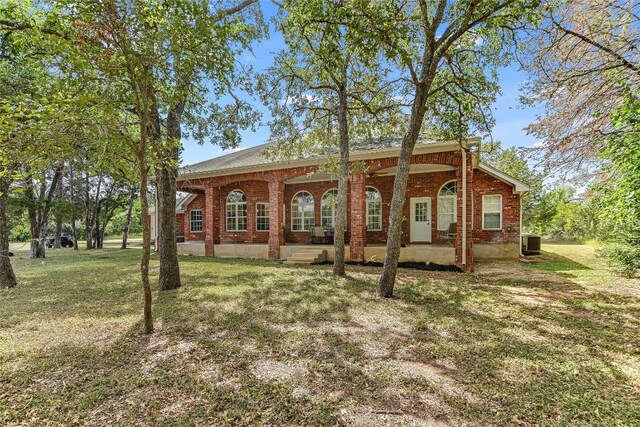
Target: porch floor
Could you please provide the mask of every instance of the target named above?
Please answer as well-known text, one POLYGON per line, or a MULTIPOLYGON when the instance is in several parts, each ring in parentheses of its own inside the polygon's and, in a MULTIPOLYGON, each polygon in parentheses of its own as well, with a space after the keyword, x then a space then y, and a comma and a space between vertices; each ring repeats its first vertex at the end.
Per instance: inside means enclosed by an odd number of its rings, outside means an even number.
MULTIPOLYGON (((448 265, 455 264, 455 248, 449 245, 420 243, 407 245, 401 248, 399 261, 427 262, 448 265)), ((268 259, 268 244, 236 243, 233 244, 222 244, 214 245, 215 256, 223 257, 268 259)), ((327 244, 295 244, 289 243, 280 247, 280 259, 288 259, 297 249, 313 247, 321 248, 327 250, 327 260, 334 260, 334 246, 327 244)), ((178 243, 178 253, 182 255, 192 255, 205 256, 205 242, 197 241, 189 241, 182 243, 178 243)), ((386 251, 384 244, 373 244, 365 246, 365 260, 382 262, 384 259, 386 251)), ((345 244, 345 255, 348 259, 350 255, 350 246, 345 244)))

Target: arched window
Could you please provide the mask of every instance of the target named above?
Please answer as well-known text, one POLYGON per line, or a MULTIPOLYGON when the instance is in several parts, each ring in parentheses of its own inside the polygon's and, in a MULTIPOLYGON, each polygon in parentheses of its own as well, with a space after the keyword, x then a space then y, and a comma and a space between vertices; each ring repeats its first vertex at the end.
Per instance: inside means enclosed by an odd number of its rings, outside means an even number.
POLYGON ((455 180, 447 182, 440 188, 438 195, 438 230, 448 230, 451 223, 456 222, 456 211, 457 189, 457 185, 455 180))
POLYGON ((234 190, 229 193, 226 200, 226 231, 247 231, 247 203, 245 195, 241 190, 234 190))
POLYGON ((311 230, 314 225, 314 200, 311 194, 305 191, 300 191, 293 196, 291 207, 291 231, 300 231, 311 230))
POLYGON ((366 226, 368 231, 382 231, 382 200, 381 193, 376 188, 369 186, 365 187, 366 205, 366 226))
POLYGON ((326 192, 322 197, 321 204, 321 225, 326 229, 334 229, 336 224, 337 203, 338 191, 337 189, 331 189, 326 192))

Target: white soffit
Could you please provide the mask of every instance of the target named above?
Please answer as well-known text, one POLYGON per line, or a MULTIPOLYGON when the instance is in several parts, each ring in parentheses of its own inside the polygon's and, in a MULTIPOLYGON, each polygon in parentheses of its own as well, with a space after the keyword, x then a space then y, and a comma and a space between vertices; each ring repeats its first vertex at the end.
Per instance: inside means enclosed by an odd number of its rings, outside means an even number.
MULTIPOLYGON (((410 174, 421 173, 429 173, 451 171, 455 171, 455 167, 447 165, 435 164, 412 164, 410 167, 410 174)), ((376 171, 373 176, 384 176, 395 175, 397 171, 397 167, 395 166, 376 171)))

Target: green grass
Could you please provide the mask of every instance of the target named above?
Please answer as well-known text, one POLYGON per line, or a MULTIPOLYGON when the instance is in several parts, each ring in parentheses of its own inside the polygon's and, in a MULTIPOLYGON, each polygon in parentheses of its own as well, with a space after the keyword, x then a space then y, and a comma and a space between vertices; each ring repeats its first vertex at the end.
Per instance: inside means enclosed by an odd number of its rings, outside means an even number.
MULTIPOLYGON (((328 267, 296 268, 265 261, 226 260, 186 257, 181 259, 182 289, 154 295, 155 334, 140 335, 141 299, 137 264, 139 250, 49 251, 46 261, 28 261, 24 247, 12 258, 21 286, 0 293, 0 425, 229 425, 543 425, 640 425, 640 282, 609 274, 590 247, 575 245, 547 245, 539 263, 498 262, 479 266, 475 274, 400 271, 395 300, 381 300, 374 295, 378 269, 352 268, 348 279, 333 279, 328 267)), ((158 274, 157 258, 152 260, 152 274, 158 274)))

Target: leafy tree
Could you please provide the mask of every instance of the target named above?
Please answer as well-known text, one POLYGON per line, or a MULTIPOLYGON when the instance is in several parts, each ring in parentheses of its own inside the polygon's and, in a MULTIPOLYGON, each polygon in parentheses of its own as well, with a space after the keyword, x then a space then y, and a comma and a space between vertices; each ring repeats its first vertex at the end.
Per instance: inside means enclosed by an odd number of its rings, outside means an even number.
MULTIPOLYGON (((65 84, 69 82, 79 83, 71 100, 72 110, 60 116, 71 118, 70 122, 82 131, 86 131, 88 122, 100 136, 97 141, 108 145, 129 157, 136 165, 141 191, 141 207, 145 213, 148 209, 147 191, 149 169, 154 166, 150 153, 154 141, 159 141, 159 118, 146 108, 155 99, 147 84, 150 76, 150 70, 146 63, 138 64, 139 68, 127 69, 126 55, 108 48, 118 41, 104 32, 105 27, 95 23, 89 2, 68 4, 69 8, 65 9, 65 2, 53 2, 45 7, 28 4, 17 17, 14 13, 15 8, 8 7, 0 20, 0 28, 6 33, 24 35, 24 39, 39 40, 45 44, 41 50, 49 58, 55 58, 55 67, 43 67, 47 71, 55 69, 66 75, 65 84), (134 85, 131 91, 124 90, 127 81, 142 83, 134 85), (136 114, 137 122, 131 120, 132 104, 136 114), (112 70, 130 70, 124 76, 112 70), (79 116, 88 120, 78 120, 79 116), (103 67, 96 67, 98 63, 103 67)), ((144 330, 147 334, 153 330, 151 307, 152 298, 149 284, 150 230, 148 216, 143 222, 143 250, 140 264, 144 297, 144 330)), ((83 139, 76 146, 77 138, 49 138, 44 141, 52 141, 53 153, 81 152, 83 139), (62 141, 72 141, 71 148, 66 146, 62 141)), ((15 134, 22 137, 32 135, 20 128, 15 134)), ((139 58, 150 58, 154 56, 151 49, 139 58)), ((102 4, 111 13, 114 3, 102 4)), ((111 28, 122 29, 122 22, 111 28)), ((42 145, 37 147, 47 153, 46 146, 42 145)), ((51 120, 47 120, 48 127, 55 123, 51 120)), ((67 129, 67 136, 71 135, 71 129, 67 129)), ((127 51, 131 55, 135 56, 135 52, 127 51)), ((41 89, 46 85, 42 84, 37 87, 41 89)), ((69 100, 63 93, 62 99, 69 100)), ((0 147, 10 146, 3 143, 0 147)), ((0 158, 9 158, 3 154, 0 158)), ((46 65, 42 60, 39 65, 46 65)), ((141 47, 149 47, 143 43, 141 47)))
MULTIPOLYGON (((12 287, 17 284, 8 256, 8 233, 6 213, 10 192, 16 189, 14 182, 49 167, 53 157, 66 147, 64 139, 59 143, 52 137, 64 132, 63 120, 65 112, 66 99, 60 95, 55 86, 58 81, 42 59, 41 50, 45 44, 37 37, 3 27, 5 21, 21 16, 29 10, 29 2, 10 1, 0 6, 0 221, 0 287, 12 287)), ((46 214, 38 224, 32 219, 32 256, 44 256, 44 249, 39 238, 46 223, 46 214)), ((38 22, 39 17, 35 16, 33 21, 38 22)))
POLYGON ((541 156, 540 161, 550 171, 568 171, 575 176, 577 172, 582 172, 583 177, 588 179, 601 168, 600 155, 609 137, 624 130, 614 125, 611 113, 622 107, 629 87, 637 87, 640 82, 640 54, 637 48, 640 44, 640 16, 636 2, 627 0, 614 2, 603 0, 565 0, 557 2, 546 1, 541 9, 545 13, 539 24, 523 33, 528 39, 522 44, 527 47, 521 62, 531 76, 523 101, 530 104, 544 104, 545 113, 538 121, 528 127, 528 131, 543 141, 533 151, 541 156))
POLYGON ((528 69, 532 76, 528 92, 531 102, 544 102, 545 115, 536 123, 529 127, 529 131, 543 139, 544 143, 538 148, 543 164, 549 169, 563 169, 574 173, 587 171, 582 176, 596 182, 591 188, 591 203, 598 208, 599 236, 612 244, 612 250, 607 252, 619 267, 635 271, 639 267, 630 260, 637 259, 639 234, 638 199, 638 88, 640 81, 640 17, 636 1, 611 2, 596 0, 592 1, 566 1, 548 4, 541 25, 528 32, 536 36, 531 45, 528 69))
POLYGON ((627 92, 623 106, 617 110, 613 117, 613 122, 617 129, 624 129, 624 132, 615 133, 607 139, 602 155, 607 163, 605 167, 605 179, 597 186, 603 196, 600 201, 602 218, 610 224, 611 231, 608 235, 609 246, 605 251, 613 267, 629 277, 640 273, 640 91, 627 92))
POLYGON ((238 64, 237 58, 264 29, 257 0, 247 0, 229 3, 214 3, 183 0, 134 2, 116 0, 108 2, 93 0, 80 2, 60 0, 50 2, 57 6, 61 13, 74 19, 77 40, 81 49, 76 53, 84 58, 84 63, 92 63, 100 73, 116 81, 131 93, 129 110, 133 111, 141 125, 141 137, 147 139, 155 158, 154 170, 158 191, 159 242, 161 259, 159 289, 173 289, 180 286, 175 223, 175 200, 178 159, 181 147, 180 142, 185 122, 199 141, 208 138, 222 145, 236 145, 239 141, 239 129, 252 125, 256 117, 254 109, 234 92, 241 88, 250 88, 252 83, 246 70, 238 64), (207 103, 206 95, 212 95, 214 103, 207 103))
POLYGON ((402 90, 403 99, 408 98, 410 112, 407 129, 402 142, 394 184, 384 269, 379 282, 378 294, 383 297, 392 297, 399 255, 403 210, 412 152, 425 126, 434 136, 464 138, 477 131, 488 132, 492 124, 489 107, 499 90, 496 69, 511 59, 504 48, 510 41, 502 32, 535 13, 536 1, 467 1, 423 0, 418 2, 391 1, 385 2, 362 1, 358 3, 360 29, 369 36, 372 44, 380 47, 390 63, 397 67, 406 86, 402 90))
POLYGON ((519 149, 515 147, 503 149, 500 142, 498 141, 486 145, 491 148, 486 152, 480 154, 481 160, 515 178, 523 182, 529 186, 530 190, 522 200, 523 221, 522 228, 532 230, 533 224, 533 219, 537 215, 536 211, 540 203, 543 192, 543 173, 535 170, 530 166, 527 160, 526 150, 519 149))
POLYGON ((390 114, 394 106, 389 95, 393 82, 387 80, 390 71, 383 66, 379 52, 368 44, 354 22, 358 18, 350 2, 336 2, 324 0, 300 1, 287 0, 283 3, 282 18, 279 26, 288 47, 275 58, 275 65, 268 70, 267 98, 275 119, 271 122, 272 140, 278 143, 274 152, 276 156, 292 157, 312 153, 333 154, 336 144, 339 152, 338 164, 332 161, 322 167, 338 177, 338 195, 332 202, 336 209, 334 241, 335 252, 333 273, 339 276, 345 276, 345 245, 347 191, 350 168, 349 157, 350 139, 355 136, 371 136, 392 123, 390 114))

